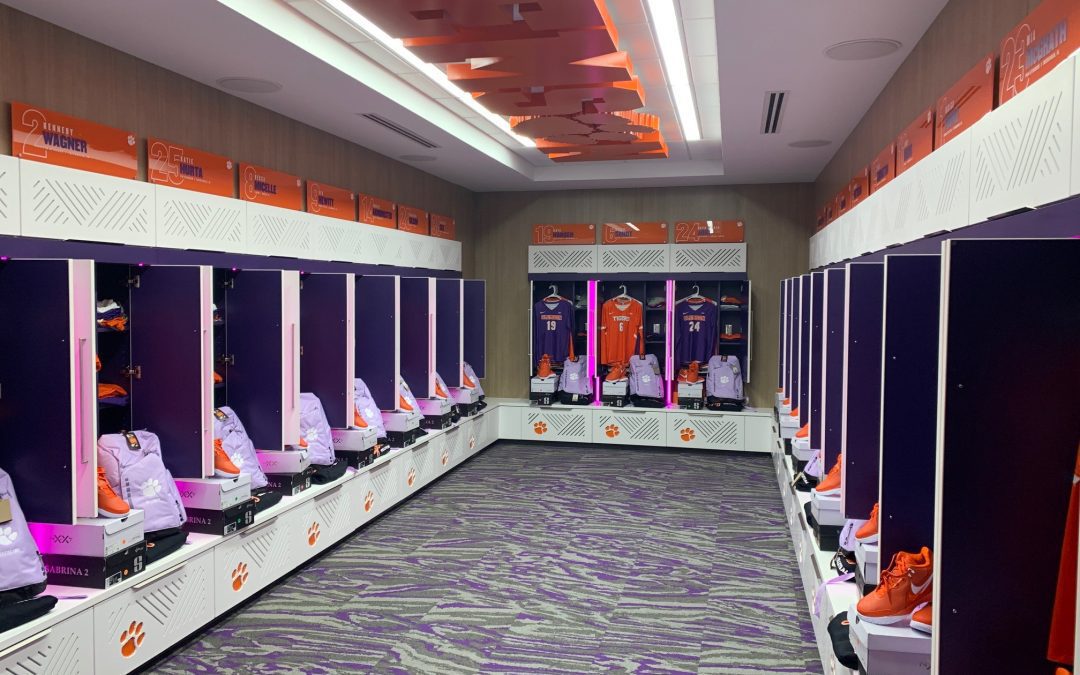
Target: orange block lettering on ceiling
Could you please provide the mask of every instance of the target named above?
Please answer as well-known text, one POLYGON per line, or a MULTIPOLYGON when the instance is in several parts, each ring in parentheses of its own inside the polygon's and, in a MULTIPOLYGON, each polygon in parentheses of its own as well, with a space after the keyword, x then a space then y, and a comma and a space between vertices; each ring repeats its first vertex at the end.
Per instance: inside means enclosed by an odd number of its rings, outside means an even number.
POLYGON ((848 207, 849 209, 855 206, 865 199, 870 194, 870 177, 870 170, 869 167, 862 169, 849 183, 848 192, 848 207))
POLYGON ((235 166, 232 160, 222 156, 202 151, 169 141, 152 137, 147 139, 148 181, 154 183, 225 197, 235 197, 235 166))
POLYGON ((536 245, 596 245, 596 226, 592 224, 534 224, 532 243, 536 245))
POLYGON ((311 213, 351 221, 357 221, 356 197, 353 192, 340 188, 308 180, 307 187, 307 210, 311 213))
POLYGON ((427 212, 416 208, 405 206, 398 206, 398 229, 402 231, 427 235, 430 233, 429 228, 429 217, 427 212))
POLYGON ((934 147, 939 148, 992 110, 994 106, 995 72, 995 56, 989 53, 942 96, 938 100, 936 107, 935 142, 934 147))
POLYGON ((11 108, 12 151, 15 157, 125 178, 137 178, 137 165, 136 137, 133 132, 103 125, 36 106, 13 101, 11 108))
POLYGON ((302 188, 303 182, 301 178, 282 172, 250 164, 240 163, 240 198, 247 201, 294 210, 303 210, 304 196, 302 188))
POLYGON ((1004 103, 1036 81, 1080 48, 1080 4, 1073 0, 1044 0, 1002 39, 1000 46, 999 102, 1004 103))
POLYGON ((933 150, 934 108, 930 108, 923 113, 906 128, 898 137, 896 141, 896 175, 898 176, 930 154, 933 150))
POLYGON ((878 190, 894 178, 896 173, 896 143, 891 143, 875 157, 870 166, 870 180, 872 193, 878 190))
POLYGON ((637 244, 667 244, 669 239, 667 223, 663 222, 628 222, 624 223, 605 223, 602 232, 602 243, 608 245, 637 244))
POLYGON ((395 203, 365 194, 358 194, 359 212, 359 222, 393 229, 397 227, 395 203))
POLYGON ((702 221, 679 221, 675 223, 675 243, 736 243, 745 241, 745 233, 744 220, 704 220, 702 221))
POLYGON ((446 239, 454 239, 456 230, 455 219, 445 216, 436 214, 430 214, 430 234, 433 236, 446 239))

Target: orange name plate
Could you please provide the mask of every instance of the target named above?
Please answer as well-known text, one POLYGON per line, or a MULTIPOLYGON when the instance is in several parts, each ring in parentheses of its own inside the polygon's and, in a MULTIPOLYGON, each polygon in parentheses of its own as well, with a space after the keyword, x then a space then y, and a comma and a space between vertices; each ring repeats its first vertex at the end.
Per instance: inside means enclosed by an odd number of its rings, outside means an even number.
POLYGON ((823 209, 825 224, 828 225, 836 219, 836 208, 835 199, 825 205, 823 209))
POLYGON ((1000 50, 999 102, 1004 103, 1044 75, 1080 48, 1080 5, 1074 0, 1045 0, 1002 39, 1000 50))
POLYGON ((894 178, 896 173, 896 143, 891 143, 885 148, 875 157, 870 166, 870 183, 871 193, 875 192, 894 178))
POLYGON ((431 214, 430 219, 430 223, 431 235, 437 237, 451 240, 455 238, 456 229, 455 220, 446 216, 431 214))
POLYGON ((234 163, 228 158, 188 147, 161 139, 151 137, 147 140, 148 174, 148 182, 224 197, 234 197, 235 192, 234 163))
POLYGON ((990 54, 985 57, 938 100, 936 107, 935 139, 934 148, 939 148, 994 109, 995 55, 990 54))
POLYGON ((307 208, 309 213, 356 222, 356 198, 354 193, 344 189, 308 180, 307 185, 307 208))
POLYGON ((137 159, 134 133, 14 101, 11 106, 12 151, 16 157, 119 177, 133 179, 137 177, 137 159))
POLYGON ((849 205, 848 188, 845 188, 834 197, 834 217, 838 218, 848 211, 849 205))
POLYGON ((395 203, 364 194, 360 194, 358 198, 359 206, 359 222, 371 225, 396 229, 395 203))
POLYGON ((744 222, 740 220, 707 220, 703 221, 681 221, 675 223, 675 243, 737 243, 745 241, 745 233, 744 222))
POLYGON ((931 153, 933 149, 934 109, 932 108, 924 112, 903 131, 896 140, 895 161, 895 171, 898 176, 931 153))
POLYGON ((661 222, 646 222, 628 223, 604 223, 602 243, 615 245, 630 244, 666 244, 668 240, 668 232, 667 223, 661 222))
POLYGON ((596 226, 592 224, 535 224, 533 228, 533 235, 532 244, 537 245, 589 245, 596 244, 596 226))
POLYGON ((853 177, 849 183, 848 194, 848 208, 853 207, 861 202, 869 195, 870 189, 869 166, 860 172, 857 176, 853 177))
POLYGON ((427 212, 416 208, 404 206, 399 206, 398 211, 398 225, 397 229, 407 232, 427 235, 430 233, 429 226, 429 217, 427 212))
POLYGON ((826 216, 827 218, 826 209, 823 207, 817 211, 815 218, 815 232, 822 230, 827 224, 826 216))
POLYGON ((242 200, 294 210, 303 210, 304 196, 302 190, 302 179, 293 175, 249 164, 240 163, 240 196, 242 200))

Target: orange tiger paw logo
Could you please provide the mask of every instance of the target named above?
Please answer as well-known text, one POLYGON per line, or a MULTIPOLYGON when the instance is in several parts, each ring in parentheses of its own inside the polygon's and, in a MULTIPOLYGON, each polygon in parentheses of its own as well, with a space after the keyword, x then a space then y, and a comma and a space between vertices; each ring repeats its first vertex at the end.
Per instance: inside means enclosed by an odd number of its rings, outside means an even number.
POLYGON ((410 468, 407 476, 407 486, 412 487, 415 481, 416 473, 415 469, 410 468))
POLYGON ((128 658, 134 655, 136 651, 145 639, 145 634, 143 630, 143 623, 132 621, 127 630, 123 631, 120 637, 121 651, 123 657, 128 658))
POLYGON ((314 547, 316 544, 321 534, 319 525, 317 522, 313 522, 311 526, 307 530, 308 542, 309 546, 314 547))
POLYGON ((696 434, 693 428, 688 427, 680 430, 680 436, 681 440, 685 442, 689 442, 695 439, 696 434))
POLYGON ((240 562, 231 574, 232 582, 232 587, 234 591, 240 591, 248 579, 249 575, 246 563, 240 562))
POLYGON ((370 512, 372 509, 375 502, 375 496, 373 492, 369 491, 366 495, 364 501, 364 508, 365 512, 370 512))
POLYGON ((534 431, 537 435, 541 435, 545 434, 548 430, 546 423, 541 421, 534 423, 534 431))
POLYGON ((448 451, 444 449, 441 456, 441 464, 445 466, 446 465, 448 464, 449 456, 448 451))
POLYGON ((616 437, 620 434, 620 430, 618 426, 614 424, 610 424, 605 427, 605 432, 607 437, 612 438, 616 437))

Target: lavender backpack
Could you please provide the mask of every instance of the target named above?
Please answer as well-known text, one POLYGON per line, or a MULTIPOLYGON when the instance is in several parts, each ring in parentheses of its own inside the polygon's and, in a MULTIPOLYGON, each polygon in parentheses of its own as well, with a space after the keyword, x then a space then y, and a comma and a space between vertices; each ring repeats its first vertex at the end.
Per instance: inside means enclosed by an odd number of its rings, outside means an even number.
POLYGON ((706 394, 710 398, 741 403, 744 399, 742 371, 737 357, 730 355, 719 355, 710 357, 708 364, 708 372, 706 384, 706 394))
POLYGON ((318 397, 311 393, 300 393, 300 430, 301 436, 306 442, 309 459, 312 464, 324 466, 334 464, 335 458, 331 436, 331 429, 321 402, 318 397))
POLYGON ((480 379, 476 375, 471 365, 467 362, 463 362, 463 371, 465 375, 477 391, 478 395, 482 399, 484 396, 484 392, 480 383, 480 379))
POLYGON ((582 396, 591 396, 593 392, 592 383, 587 373, 587 355, 581 355, 575 360, 569 359, 565 360, 559 382, 559 390, 567 394, 582 396))
POLYGON ((656 356, 652 354, 647 354, 643 356, 635 355, 629 359, 629 389, 631 395, 645 398, 660 399, 664 397, 660 367, 656 356))
POLYGON ((376 429, 379 438, 387 437, 380 409, 375 403, 366 383, 360 378, 354 378, 354 410, 367 424, 371 428, 376 429))
POLYGON ((215 443, 220 441, 223 450, 235 466, 243 473, 250 475, 252 490, 258 490, 266 487, 268 481, 260 466, 256 452, 253 445, 236 413, 226 406, 213 410, 215 443))
POLYGON ((11 521, 0 525, 0 604, 5 604, 9 601, 23 600, 36 596, 46 588, 46 572, 42 558, 31 535, 23 513, 18 503, 10 476, 0 468, 0 497, 9 501, 11 514, 11 521))
POLYGON ((149 532, 179 528, 186 520, 186 513, 173 477, 162 461, 160 443, 156 434, 143 430, 120 434, 108 434, 101 436, 98 442, 98 463, 103 469, 110 485, 131 507, 144 511, 144 531, 149 532))

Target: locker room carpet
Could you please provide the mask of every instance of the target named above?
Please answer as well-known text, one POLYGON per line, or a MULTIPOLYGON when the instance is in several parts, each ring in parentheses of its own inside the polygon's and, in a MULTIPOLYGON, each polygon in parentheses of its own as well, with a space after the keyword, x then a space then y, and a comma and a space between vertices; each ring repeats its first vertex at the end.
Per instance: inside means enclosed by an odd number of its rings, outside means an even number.
POLYGON ((766 456, 546 446, 500 442, 156 664, 157 673, 237 672, 522 673, 588 672, 787 673, 822 672, 770 458, 766 456))

